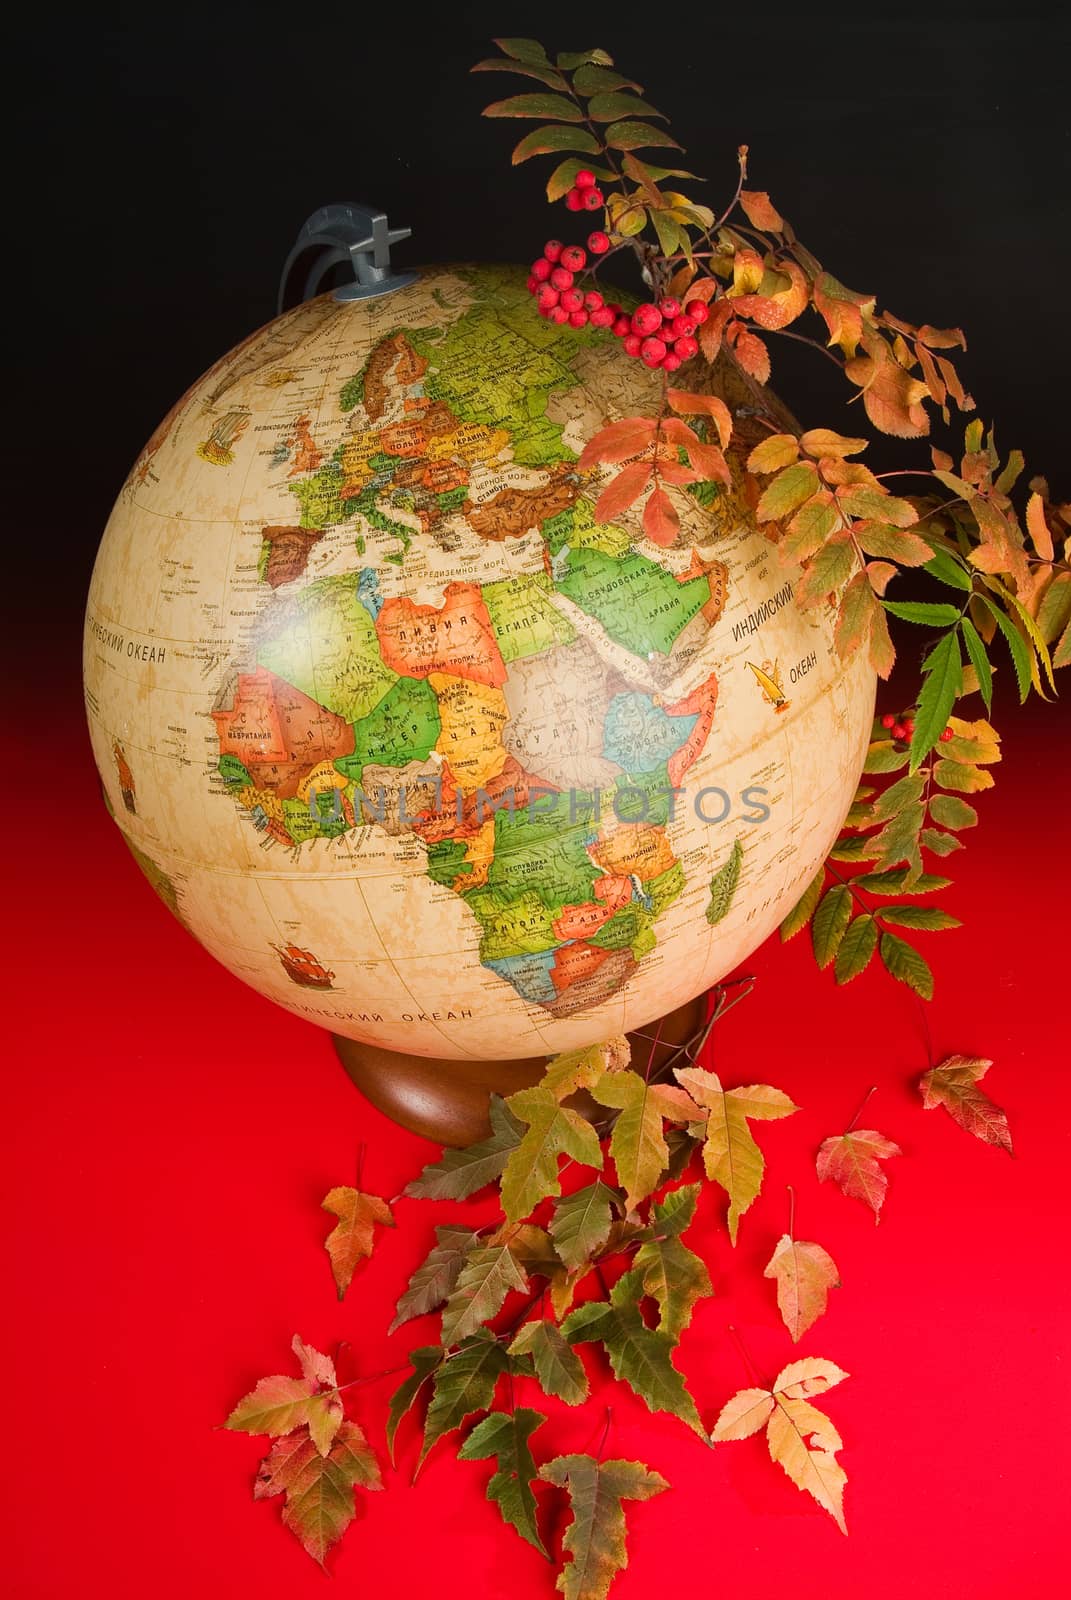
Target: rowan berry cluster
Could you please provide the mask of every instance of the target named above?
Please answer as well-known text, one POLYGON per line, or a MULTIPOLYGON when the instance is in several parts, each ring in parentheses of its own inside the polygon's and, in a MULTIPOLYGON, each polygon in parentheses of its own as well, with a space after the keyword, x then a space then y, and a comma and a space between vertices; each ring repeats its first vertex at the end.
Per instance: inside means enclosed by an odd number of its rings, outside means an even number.
MULTIPOLYGON (((887 713, 880 718, 882 727, 891 733, 892 739, 898 742, 907 742, 911 740, 915 727, 912 710, 898 715, 887 713)), ((940 742, 950 742, 955 732, 947 725, 940 735, 940 742)))
POLYGON ((572 211, 588 210, 593 211, 601 208, 604 204, 604 195, 597 185, 595 174, 585 168, 576 173, 573 186, 565 196, 565 202, 568 209, 572 211))
MULTIPOLYGON (((607 303, 599 291, 577 288, 576 277, 587 266, 587 252, 581 247, 549 239, 540 258, 532 263, 527 286, 542 317, 578 328, 588 325, 608 329, 621 340, 627 354, 642 360, 646 366, 673 372, 699 351, 696 330, 709 316, 707 304, 697 298, 683 304, 669 295, 656 302, 643 302, 630 315, 618 303, 607 303)), ((588 237, 588 249, 594 257, 604 254, 611 244, 608 235, 598 230, 588 237)))

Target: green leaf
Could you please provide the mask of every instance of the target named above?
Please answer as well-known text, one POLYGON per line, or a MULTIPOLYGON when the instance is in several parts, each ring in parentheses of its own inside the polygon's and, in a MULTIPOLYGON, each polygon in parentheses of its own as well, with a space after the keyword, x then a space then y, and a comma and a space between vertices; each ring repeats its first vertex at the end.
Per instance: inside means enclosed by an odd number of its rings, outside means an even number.
POLYGON ((477 1335, 465 1341, 456 1352, 434 1369, 433 1378, 434 1391, 426 1418, 423 1444, 417 1470, 434 1446, 443 1436, 459 1426, 475 1411, 487 1409, 491 1406, 498 1377, 509 1367, 509 1357, 500 1342, 484 1328, 477 1335))
POLYGON ((583 112, 574 102, 562 95, 551 93, 544 94, 530 93, 516 95, 493 103, 484 108, 483 116, 494 118, 527 118, 535 120, 554 119, 566 123, 579 123, 584 121, 583 112))
POLYGON ((820 487, 816 469, 810 462, 798 462, 781 469, 766 487, 758 503, 755 514, 759 521, 782 520, 811 498, 820 487))
POLYGON ((510 58, 494 58, 477 63, 471 68, 471 72, 508 72, 534 79, 553 89, 559 90, 566 87, 566 82, 562 75, 551 67, 532 63, 524 63, 510 58))
POLYGON ((664 114, 633 94, 613 92, 595 94, 589 101, 588 110, 589 115, 595 122, 614 122, 621 118, 653 116, 664 118, 664 114))
POLYGON ((925 807, 920 802, 906 805, 895 814, 871 840, 871 857, 883 867, 893 867, 902 862, 906 863, 909 873, 921 873, 921 857, 919 851, 919 835, 925 819, 925 807))
POLYGON ((942 857, 946 856, 963 847, 963 842, 956 835, 930 828, 924 828, 920 835, 920 842, 923 847, 942 857))
POLYGON ((748 1126, 750 1119, 774 1120, 791 1115, 798 1109, 786 1094, 768 1085, 751 1085, 725 1090, 716 1074, 701 1068, 675 1069, 675 1078, 697 1103, 708 1108, 703 1151, 706 1176, 725 1190, 730 1200, 727 1222, 731 1241, 735 1247, 740 1218, 760 1193, 765 1162, 748 1126))
POLYGON ((708 1271, 700 1257, 684 1245, 679 1235, 692 1222, 700 1185, 693 1184, 674 1191, 661 1203, 654 1202, 649 1230, 652 1236, 641 1247, 634 1259, 634 1268, 642 1272, 644 1292, 655 1299, 660 1309, 659 1330, 675 1340, 691 1320, 693 1307, 698 1300, 713 1293, 708 1271))
POLYGON ((603 1160, 598 1137, 593 1127, 578 1113, 558 1104, 551 1092, 540 1085, 511 1095, 507 1103, 511 1113, 529 1126, 518 1146, 510 1153, 502 1175, 501 1190, 503 1208, 509 1222, 520 1222, 545 1197, 559 1194, 558 1157, 564 1154, 585 1165, 601 1169, 603 1160))
POLYGON ((710 879, 711 900, 706 909, 706 920, 713 926, 722 921, 730 908, 739 880, 744 853, 740 839, 734 841, 728 856, 710 879))
POLYGON ((905 941, 886 931, 880 938, 880 954, 882 962, 893 977, 904 983, 925 999, 932 999, 934 983, 931 970, 921 954, 905 941))
POLYGON ((886 740, 879 740, 870 745, 863 769, 866 774, 882 773, 894 770, 907 764, 909 758, 907 749, 898 749, 894 742, 886 740))
POLYGON ((556 1252, 566 1267, 575 1271, 586 1265, 608 1239, 611 1222, 611 1203, 616 1197, 614 1192, 599 1179, 594 1182, 557 1201, 549 1225, 549 1230, 556 1252))
POLYGON ((1071 573, 1057 573, 1057 575, 1045 590, 1037 612, 1037 627, 1043 639, 1050 645, 1061 634, 1071 621, 1071 573))
POLYGON ((552 203, 560 199, 574 187, 576 174, 584 168, 591 171, 596 177, 605 180, 612 180, 614 175, 610 170, 578 157, 567 157, 554 170, 546 184, 547 199, 552 203))
POLYGON ((803 928, 810 920, 821 896, 825 884, 826 874, 824 864, 808 885, 794 907, 780 925, 780 934, 783 942, 787 941, 803 928))
POLYGON ((870 859, 869 854, 870 841, 863 835, 850 836, 838 838, 829 851, 829 859, 849 862, 870 859))
POLYGON ((880 915, 883 920, 905 928, 927 931, 940 931, 955 928, 962 925, 959 919, 936 908, 911 904, 882 908, 880 915))
POLYGON ((273 1436, 285 1434, 309 1423, 314 1410, 323 1411, 325 1397, 314 1395, 312 1383, 308 1379, 277 1375, 262 1379, 250 1393, 243 1397, 227 1418, 224 1427, 231 1430, 273 1436))
POLYGON ((590 1091, 599 1104, 618 1110, 610 1137, 610 1150, 619 1183, 626 1191, 626 1208, 631 1211, 654 1190, 668 1162, 669 1155, 664 1135, 662 1111, 658 1099, 637 1071, 607 1072, 590 1091))
POLYGON ((972 806, 955 795, 947 794, 937 794, 928 802, 931 819, 942 827, 957 830, 976 826, 978 822, 978 813, 972 806))
POLYGON ((641 86, 623 76, 615 70, 600 66, 585 63, 577 68, 573 77, 573 89, 586 98, 596 94, 609 93, 619 89, 630 89, 640 92, 641 86))
POLYGON ((441 1342, 447 1347, 461 1343, 497 1314, 511 1291, 527 1291, 528 1280, 516 1261, 508 1242, 482 1246, 471 1253, 459 1276, 455 1289, 451 1294, 442 1318, 441 1342))
POLYGON ((321 1454, 307 1434, 278 1440, 261 1466, 253 1489, 255 1499, 286 1493, 282 1521, 321 1567, 330 1548, 337 1542, 354 1518, 354 1487, 382 1488, 378 1464, 359 1425, 345 1420, 329 1451, 321 1454))
POLYGON ((916 710, 910 749, 911 770, 915 771, 923 759, 937 743, 962 688, 962 665, 958 632, 954 628, 939 641, 930 654, 916 710))
POLYGON ((509 1355, 516 1357, 531 1355, 538 1381, 546 1394, 562 1399, 567 1405, 581 1404, 588 1396, 588 1381, 582 1360, 566 1341, 557 1325, 549 1320, 539 1318, 524 1324, 509 1347, 509 1355))
POLYGON ((532 1433, 547 1420, 543 1414, 529 1408, 519 1408, 510 1413, 493 1412, 475 1427, 458 1451, 459 1460, 497 1459, 497 1469, 487 1485, 487 1498, 498 1505, 504 1521, 512 1525, 523 1538, 543 1555, 548 1554, 539 1533, 536 1516, 536 1501, 531 1486, 538 1473, 528 1442, 532 1433))
POLYGON ((871 519, 902 529, 910 528, 918 522, 918 514, 913 506, 904 499, 889 495, 871 485, 864 484, 845 487, 839 491, 838 498, 843 511, 854 518, 871 519))
POLYGON ((994 617, 998 627, 1008 645, 1012 659, 1019 690, 1020 702, 1024 703, 1028 696, 1031 684, 1031 655, 1029 647, 1009 617, 994 603, 986 596, 982 596, 983 601, 994 617))
POLYGON ((477 1245, 479 1233, 464 1226, 443 1225, 435 1228, 436 1244, 410 1278, 408 1287, 397 1303, 396 1314, 388 1331, 392 1332, 410 1320, 433 1310, 445 1302, 452 1292, 469 1253, 477 1245))
POLYGON ((949 553, 940 549, 935 551, 931 559, 924 564, 924 570, 940 582, 964 592, 969 592, 972 588, 972 580, 969 571, 949 553))
POLYGON ((854 559, 854 550, 847 533, 833 537, 818 550, 805 569, 803 578, 797 587, 796 599, 798 605, 803 606, 805 598, 811 604, 840 587, 852 570, 854 559))
POLYGON ((562 1333, 571 1344, 598 1340, 603 1343, 615 1375, 627 1383, 652 1412, 665 1411, 678 1416, 706 1441, 706 1435, 693 1400, 671 1359, 676 1342, 661 1331, 651 1330, 644 1321, 639 1306, 644 1294, 642 1271, 634 1269, 624 1274, 612 1288, 609 1301, 588 1302, 574 1310, 562 1325, 562 1333))
POLYGON ((960 610, 953 605, 944 603, 902 602, 882 601, 885 610, 896 617, 922 625, 937 627, 953 627, 959 622, 960 610))
POLYGON ((861 974, 872 958, 877 944, 877 928, 873 917, 867 913, 855 917, 849 925, 837 950, 834 971, 836 983, 845 984, 861 974))
POLYGON ((1014 593, 1010 590, 995 575, 987 575, 984 582, 1007 602, 1010 620, 1017 619, 1026 635, 1028 647, 1034 652, 1050 686, 1055 693, 1052 665, 1047 645, 1034 618, 1014 593))
POLYGON ((960 793, 975 793, 994 786, 994 781, 991 775, 978 765, 945 759, 940 759, 933 765, 933 779, 940 788, 960 793))
POLYGON ((981 695, 986 708, 987 713, 991 712, 992 702, 992 669, 988 659, 985 645, 974 625, 968 617, 964 616, 960 622, 960 628, 969 659, 975 670, 981 695))
POLYGON ((392 1462, 394 1458, 394 1443, 398 1427, 402 1419, 412 1407, 420 1390, 444 1359, 446 1353, 440 1345, 413 1348, 407 1356, 414 1370, 396 1389, 391 1397, 386 1428, 386 1438, 392 1462))
POLYGON ((856 887, 878 895, 894 895, 908 890, 910 877, 910 893, 915 894, 933 892, 950 886, 951 880, 944 877, 923 873, 914 877, 904 868, 894 868, 860 875, 853 880, 856 887))
POLYGON ((492 1094, 489 1109, 492 1132, 488 1138, 468 1147, 445 1150, 439 1161, 429 1164, 403 1191, 404 1196, 428 1199, 464 1199, 497 1178, 503 1170, 509 1155, 519 1147, 525 1127, 510 1111, 500 1096, 492 1094))
POLYGON ((508 56, 529 64, 550 65, 549 59, 543 45, 536 40, 525 38, 494 38, 492 42, 508 56))
POLYGON ((825 968, 833 959, 850 920, 852 908, 852 898, 850 890, 844 885, 836 884, 827 892, 815 911, 812 921, 812 941, 815 958, 820 968, 825 968))
POLYGON ((924 786, 924 780, 916 776, 906 776, 893 784, 880 795, 874 803, 871 812, 873 822, 884 822, 900 813, 906 806, 916 804, 921 798, 924 786))
POLYGON ((588 1455, 572 1454, 555 1458, 540 1469, 540 1478, 568 1490, 573 1518, 564 1535, 563 1548, 572 1558, 559 1576, 558 1585, 565 1600, 606 1600, 614 1576, 627 1566, 623 1499, 647 1500, 670 1486, 661 1476, 637 1462, 618 1459, 600 1462, 588 1455))
POLYGON ((836 505, 828 491, 820 491, 811 495, 792 516, 781 544, 781 550, 785 557, 799 562, 810 558, 842 525, 842 519, 836 505))
POLYGON ((634 121, 623 121, 612 124, 606 131, 606 142, 609 147, 625 151, 650 147, 671 147, 677 149, 683 148, 670 135, 663 130, 646 123, 634 121))
POLYGON ((604 50, 599 48, 589 50, 574 52, 560 52, 556 58, 557 64, 562 70, 572 72, 579 68, 589 64, 607 67, 613 67, 612 57, 604 50))
POLYGON ((568 151, 574 151, 594 155, 601 155, 603 147, 589 132, 582 128, 551 124, 540 128, 525 136, 517 145, 512 154, 512 164, 517 165, 536 155, 568 151))

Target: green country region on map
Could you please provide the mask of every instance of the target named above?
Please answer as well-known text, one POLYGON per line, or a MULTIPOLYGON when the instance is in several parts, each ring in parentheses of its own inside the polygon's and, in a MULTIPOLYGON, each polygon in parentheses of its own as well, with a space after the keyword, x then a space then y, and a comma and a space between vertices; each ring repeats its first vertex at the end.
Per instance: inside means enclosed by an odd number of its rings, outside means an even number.
POLYGON ((256 640, 258 663, 346 721, 356 723, 369 714, 398 681, 398 675, 382 661, 374 623, 358 596, 358 574, 339 574, 317 580, 291 601, 277 625, 256 640))
POLYGON ((630 773, 618 779, 608 797, 604 798, 603 810, 611 809, 620 822, 643 822, 662 827, 669 821, 671 792, 667 765, 663 763, 647 772, 630 773))
POLYGON ((472 870, 472 863, 467 860, 467 845, 461 840, 450 838, 432 842, 427 848, 426 873, 433 882, 451 888, 455 888, 455 881, 472 870))
POLYGON ((495 813, 494 851, 487 875, 487 887, 501 897, 523 896, 530 891, 536 893, 555 917, 568 905, 593 902, 593 881, 603 873, 590 858, 586 846, 594 837, 590 828, 582 826, 565 827, 550 833, 542 816, 530 821, 527 808, 511 814, 506 809, 495 813))
POLYGON ((348 778, 358 782, 365 763, 389 766, 403 766, 413 760, 423 761, 435 746, 441 727, 438 703, 434 692, 426 680, 400 677, 377 704, 354 727, 354 752, 336 759, 333 765, 348 778))
POLYGON ((534 955, 556 947, 560 942, 554 933, 552 914, 537 892, 531 891, 514 896, 504 895, 490 888, 483 888, 462 896, 481 924, 480 960, 485 963, 525 954, 534 955))
POLYGON ((551 586, 549 577, 544 573, 520 575, 482 584, 482 592, 501 655, 506 662, 556 646, 571 644, 577 635, 571 623, 556 610, 548 597, 551 586))
POLYGON ((587 937, 587 942, 597 947, 612 950, 634 947, 637 940, 649 930, 652 914, 641 905, 634 903, 621 908, 598 930, 587 937))
POLYGON ((632 550, 619 559, 613 559, 598 549, 570 549, 568 564, 557 584, 562 593, 602 624, 609 636, 645 661, 653 650, 668 656, 677 637, 710 598, 709 582, 704 575, 681 582, 659 565, 632 550))
POLYGON ((317 815, 313 815, 309 802, 296 798, 286 798, 282 800, 283 822, 287 832, 296 845, 320 838, 337 838, 347 831, 350 825, 346 819, 340 799, 336 798, 337 791, 323 793, 317 793, 315 801, 317 815))
POLYGON ((542 525, 542 535, 552 557, 565 548, 589 548, 596 549, 615 559, 619 559, 630 549, 631 541, 628 531, 616 524, 601 524, 595 521, 593 502, 580 496, 572 506, 547 519, 542 525))

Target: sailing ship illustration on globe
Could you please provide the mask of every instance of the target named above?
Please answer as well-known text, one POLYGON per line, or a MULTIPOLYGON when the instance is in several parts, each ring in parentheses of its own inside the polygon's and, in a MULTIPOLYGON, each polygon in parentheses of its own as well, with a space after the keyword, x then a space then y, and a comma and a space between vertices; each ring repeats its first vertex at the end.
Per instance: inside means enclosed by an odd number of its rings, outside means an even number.
POLYGON ((302 987, 323 990, 330 990, 335 974, 323 966, 312 953, 291 943, 283 947, 273 945, 286 974, 295 983, 302 987))

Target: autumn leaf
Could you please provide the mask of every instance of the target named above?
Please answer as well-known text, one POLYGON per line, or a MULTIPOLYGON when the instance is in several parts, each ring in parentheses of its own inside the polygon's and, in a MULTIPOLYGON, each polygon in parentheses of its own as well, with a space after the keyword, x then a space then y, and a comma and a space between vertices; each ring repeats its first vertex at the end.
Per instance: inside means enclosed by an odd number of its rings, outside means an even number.
POLYGON ((562 1325, 562 1333, 571 1344, 601 1340, 615 1376, 625 1381, 653 1412, 666 1411, 678 1416, 703 1438, 707 1438, 693 1400, 671 1358, 677 1342, 664 1331, 649 1328, 643 1318, 640 1305, 644 1292, 644 1271, 635 1269, 624 1274, 612 1288, 609 1300, 588 1302, 574 1309, 562 1325))
POLYGON ((490 1408, 498 1378, 509 1368, 509 1358, 504 1348, 489 1330, 481 1328, 478 1333, 464 1341, 455 1353, 439 1363, 431 1373, 433 1393, 425 1422, 424 1438, 418 1465, 418 1470, 436 1443, 476 1411, 490 1408))
POLYGON ((254 1489, 255 1499, 286 1494, 282 1519, 306 1550, 320 1565, 354 1518, 354 1487, 377 1490, 382 1487, 378 1463, 363 1433, 356 1423, 344 1420, 328 1453, 323 1456, 305 1431, 278 1440, 260 1466, 254 1489))
POLYGON ((524 1134, 524 1124, 515 1117, 500 1096, 491 1094, 489 1112, 492 1132, 488 1138, 470 1146, 445 1150, 440 1160, 426 1166, 420 1174, 406 1186, 403 1193, 406 1197, 430 1199, 464 1199, 500 1176, 510 1155, 519 1145, 524 1134))
POLYGON ((741 189, 739 196, 739 203, 749 221, 754 227, 764 231, 779 232, 784 229, 784 220, 771 202, 768 192, 762 191, 751 191, 741 189))
POLYGON ((755 513, 758 521, 782 520, 786 518, 813 495, 820 487, 816 471, 813 465, 807 462, 800 462, 783 468, 769 484, 761 496, 755 513))
POLYGON ((820 1181, 834 1181, 846 1196, 860 1200, 872 1209, 878 1223, 887 1188, 887 1177, 879 1163, 902 1153, 899 1146, 874 1130, 857 1130, 826 1139, 819 1149, 816 1162, 817 1174, 820 1181))
POLYGON ((653 1203, 647 1238, 636 1254, 632 1267, 643 1274, 643 1292, 655 1299, 659 1307, 659 1330, 675 1340, 690 1322, 695 1302, 714 1293, 708 1272, 701 1258, 683 1244, 680 1235, 692 1222, 700 1186, 693 1184, 670 1192, 662 1203, 653 1203))
POLYGON ((617 1035, 607 1040, 573 1051, 562 1053, 550 1059, 538 1086, 550 1090, 556 1100, 562 1101, 581 1090, 591 1088, 605 1072, 619 1072, 628 1068, 631 1052, 627 1036, 617 1035))
POLYGON ((799 455, 799 442, 794 434, 781 433, 771 435, 759 443, 750 453, 747 459, 747 469, 753 473, 768 474, 797 463, 799 455))
POLYGON ((680 531, 679 517, 666 491, 659 487, 655 487, 648 498, 643 513, 643 528, 647 537, 654 543, 667 548, 673 544, 680 531))
POLYGON ((607 1240, 611 1224, 611 1206, 616 1194, 600 1179, 557 1201, 548 1229, 556 1251, 565 1266, 571 1270, 576 1270, 585 1265, 607 1240))
POLYGON ((325 1241, 340 1301, 344 1297, 358 1263, 372 1255, 374 1224, 394 1226, 389 1206, 380 1197, 361 1192, 352 1187, 340 1186, 332 1189, 322 1202, 322 1207, 340 1219, 325 1241))
POLYGON ((394 1455, 394 1443, 400 1422, 413 1406, 421 1390, 444 1360, 447 1352, 439 1345, 413 1348, 407 1355, 413 1371, 398 1386, 392 1394, 388 1410, 388 1418, 385 1430, 388 1448, 393 1461, 394 1455))
POLYGON ((638 454, 653 441, 657 425, 651 418, 637 417, 628 417, 608 425, 599 431, 586 443, 577 463, 578 471, 587 472, 601 462, 606 463, 616 463, 625 461, 638 454))
POLYGON ((544 1318, 538 1318, 524 1324, 509 1346, 509 1354, 514 1357, 529 1356, 533 1363, 537 1379, 546 1394, 560 1398, 568 1405, 577 1405, 588 1397, 588 1384, 586 1372, 578 1354, 566 1341, 558 1325, 544 1318))
POLYGON ((1013 1154, 1012 1143, 1006 1112, 976 1086, 992 1065, 992 1061, 960 1055, 952 1055, 923 1075, 919 1081, 919 1090, 926 1110, 942 1106, 962 1128, 983 1142, 997 1146, 1013 1154))
POLYGON ((724 1090, 717 1075, 699 1067, 675 1070, 675 1077, 697 1103, 708 1108, 703 1154, 707 1176, 723 1188, 729 1196, 728 1226, 731 1240, 735 1246, 740 1217, 754 1201, 761 1188, 764 1159, 748 1128, 748 1119, 780 1119, 793 1113, 799 1108, 781 1091, 766 1085, 754 1085, 724 1090))
POLYGON ((589 1455, 574 1454, 557 1457, 541 1466, 539 1475, 543 1480, 568 1490, 572 1519, 562 1542, 571 1559, 559 1575, 556 1586, 567 1600, 606 1600, 614 1576, 628 1565, 625 1538, 626 1527, 623 1503, 626 1499, 647 1500, 670 1486, 662 1477, 639 1462, 615 1459, 600 1462, 589 1455))
POLYGON ((298 1429, 307 1428, 317 1451, 327 1454, 342 1422, 343 1408, 336 1392, 337 1381, 332 1360, 295 1336, 291 1345, 302 1364, 303 1378, 275 1375, 262 1379, 251 1392, 242 1398, 223 1424, 229 1430, 273 1436, 289 1434, 298 1429))
POLYGON ((920 402, 928 392, 927 384, 913 378, 896 361, 884 345, 876 343, 872 352, 849 360, 845 367, 845 373, 862 391, 863 403, 870 421, 881 431, 895 437, 920 437, 929 432, 929 418, 920 402))
POLYGON ((828 1418, 808 1401, 810 1395, 823 1392, 850 1376, 831 1362, 818 1358, 805 1358, 784 1368, 769 1391, 757 1388, 740 1391, 724 1407, 710 1436, 715 1443, 745 1438, 765 1428, 770 1456, 799 1488, 806 1490, 833 1518, 842 1532, 846 1533, 842 1504, 846 1475, 835 1457, 843 1442, 828 1418))
POLYGON ((777 1300, 781 1317, 794 1342, 798 1342, 801 1337, 826 1311, 829 1289, 840 1286, 839 1269, 823 1247, 813 1242, 796 1240, 786 1233, 779 1241, 764 1272, 764 1277, 777 1279, 777 1300))
POLYGON ((457 1344, 473 1334, 500 1311, 510 1291, 527 1291, 528 1281, 506 1240, 476 1249, 467 1258, 443 1312, 441 1342, 447 1347, 457 1344))
POLYGON ((656 1089, 635 1071, 605 1074, 592 1089, 592 1095, 599 1104, 616 1109, 618 1113, 611 1132, 610 1150, 619 1182, 626 1192, 626 1207, 630 1212, 655 1188, 668 1162, 668 1153, 663 1130, 663 1113, 656 1089))
POLYGON ((531 1485, 538 1474, 529 1443, 530 1436, 546 1419, 542 1413, 528 1408, 519 1408, 509 1413, 493 1412, 475 1427, 458 1451, 459 1460, 478 1460, 494 1456, 498 1468, 487 1483, 487 1498, 498 1505, 504 1521, 512 1525, 522 1537, 543 1555, 548 1554, 538 1531, 535 1497, 531 1485))
POLYGON ((622 468, 600 495, 595 508, 596 520, 601 524, 611 523, 637 500, 650 481, 654 470, 650 460, 642 460, 622 468))
POLYGON ((601 1169, 603 1160, 598 1137, 593 1127, 578 1113, 559 1104, 549 1089, 538 1085, 511 1095, 507 1103, 512 1115, 528 1126, 521 1140, 509 1156, 502 1174, 501 1189, 503 1211, 510 1222, 520 1222, 545 1197, 559 1194, 558 1157, 563 1154, 582 1164, 601 1169))
POLYGON ((791 938, 810 922, 815 909, 821 898, 826 879, 826 874, 824 864, 809 882, 799 899, 780 925, 780 935, 783 943, 791 938))
POLYGON ((467 1227, 444 1225, 435 1228, 436 1243, 422 1263, 413 1272, 407 1289, 397 1302, 396 1313, 388 1331, 392 1332, 410 1320, 433 1310, 445 1302, 453 1290, 467 1258, 481 1236, 467 1227))

